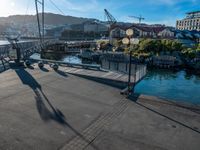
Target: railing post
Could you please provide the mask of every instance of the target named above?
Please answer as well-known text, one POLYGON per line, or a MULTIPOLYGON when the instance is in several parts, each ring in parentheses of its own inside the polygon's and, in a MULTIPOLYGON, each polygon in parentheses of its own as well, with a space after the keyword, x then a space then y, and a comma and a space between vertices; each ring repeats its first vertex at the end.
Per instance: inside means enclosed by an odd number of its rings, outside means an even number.
POLYGON ((134 74, 134 78, 133 89, 132 90, 134 94, 135 92, 135 88, 137 80, 136 77, 137 79, 137 62, 135 62, 134 69, 135 70, 134 74))
POLYGON ((132 66, 131 68, 132 60, 132 51, 130 51, 130 54, 129 58, 130 56, 129 61, 129 69, 128 82, 128 94, 132 93, 131 92, 131 70, 132 66))

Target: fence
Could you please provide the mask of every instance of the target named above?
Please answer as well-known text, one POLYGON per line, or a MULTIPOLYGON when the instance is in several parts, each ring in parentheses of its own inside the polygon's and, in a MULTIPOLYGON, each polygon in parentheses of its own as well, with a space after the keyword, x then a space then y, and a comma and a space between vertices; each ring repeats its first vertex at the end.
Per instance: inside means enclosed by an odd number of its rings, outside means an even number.
MULTIPOLYGON (((41 46, 39 41, 32 41, 28 42, 30 41, 21 42, 17 43, 21 51, 21 58, 24 59, 28 58, 30 56, 34 53, 39 52, 41 51, 41 47, 45 47, 45 46, 53 43, 57 41, 55 40, 48 40, 50 41, 45 41, 42 46, 41 46)), ((7 44, 5 45, 1 45, 0 48, 0 57, 4 57, 3 58, 12 56, 13 55, 11 54, 16 55, 16 50, 14 49, 13 48, 11 44, 7 44)))
MULTIPOLYGON (((107 54, 109 55, 104 55, 101 59, 101 68, 106 69, 104 70, 109 70, 117 72, 120 72, 125 74, 129 74, 129 60, 127 55, 121 54, 107 54)), ((147 73, 147 69, 146 65, 140 64, 139 64, 132 62, 131 65, 131 75, 134 79, 135 77, 135 82, 139 82, 146 74, 147 73)))

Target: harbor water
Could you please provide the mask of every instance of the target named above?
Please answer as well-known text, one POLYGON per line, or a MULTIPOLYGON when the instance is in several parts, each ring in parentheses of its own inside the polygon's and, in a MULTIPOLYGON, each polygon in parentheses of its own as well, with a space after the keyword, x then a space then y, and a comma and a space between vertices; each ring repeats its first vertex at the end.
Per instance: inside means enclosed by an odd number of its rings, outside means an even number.
POLYGON ((189 103, 196 104, 200 105, 200 76, 189 74, 184 71, 175 72, 171 71, 163 70, 149 70, 147 75, 146 76, 136 87, 136 93, 155 96, 162 98, 171 100, 179 102, 189 103))

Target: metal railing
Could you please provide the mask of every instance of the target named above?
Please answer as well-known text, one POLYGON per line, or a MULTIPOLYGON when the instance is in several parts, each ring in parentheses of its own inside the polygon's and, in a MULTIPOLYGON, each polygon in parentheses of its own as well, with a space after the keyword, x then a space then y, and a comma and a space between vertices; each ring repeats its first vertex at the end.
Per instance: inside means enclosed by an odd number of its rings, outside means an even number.
MULTIPOLYGON (((41 48, 46 46, 50 44, 52 44, 56 42, 56 40, 48 40, 43 43, 43 46, 42 44, 41 46, 39 41, 26 42, 18 43, 19 46, 21 51, 22 59, 26 59, 36 52, 39 53, 41 52, 41 48)), ((5 45, 1 45, 0 48, 0 57, 7 58, 5 57, 10 57, 10 52, 14 51, 16 49, 13 49, 11 44, 7 44, 5 45)))

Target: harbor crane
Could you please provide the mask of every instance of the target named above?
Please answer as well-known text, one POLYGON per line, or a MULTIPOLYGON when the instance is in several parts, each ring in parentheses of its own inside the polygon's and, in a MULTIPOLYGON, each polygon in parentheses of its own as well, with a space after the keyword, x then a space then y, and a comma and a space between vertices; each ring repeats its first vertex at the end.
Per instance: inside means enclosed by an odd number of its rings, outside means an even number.
POLYGON ((117 21, 107 9, 104 9, 105 15, 106 19, 107 18, 109 26, 109 35, 110 39, 109 37, 109 43, 111 43, 111 32, 110 31, 113 26, 117 23, 117 21))
POLYGON ((141 16, 141 15, 139 16, 129 16, 130 18, 134 18, 139 20, 139 24, 141 24, 142 20, 144 20, 146 19, 141 16))
POLYGON ((117 23, 117 20, 113 17, 111 13, 107 11, 109 10, 105 9, 104 8, 105 15, 107 19, 110 26, 111 26, 117 23))

